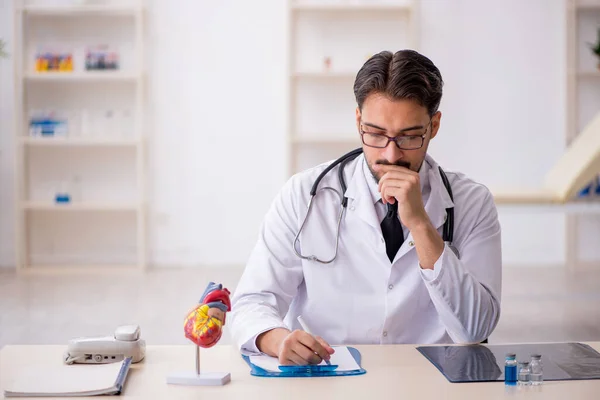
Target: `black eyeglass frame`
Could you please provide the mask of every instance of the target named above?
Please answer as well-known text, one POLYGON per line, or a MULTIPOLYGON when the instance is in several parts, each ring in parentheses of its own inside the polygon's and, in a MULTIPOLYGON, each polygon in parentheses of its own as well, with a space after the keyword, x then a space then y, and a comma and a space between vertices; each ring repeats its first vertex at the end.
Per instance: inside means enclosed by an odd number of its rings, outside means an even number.
POLYGON ((432 127, 432 117, 427 125, 425 132, 421 135, 402 135, 395 137, 390 137, 384 134, 366 133, 363 131, 362 124, 363 123, 359 124, 359 132, 361 136, 361 140, 363 144, 369 147, 376 148, 386 148, 390 142, 394 142, 398 149, 405 150, 417 150, 423 147, 425 138, 428 130, 432 127), (364 135, 378 136, 387 138, 387 142, 382 146, 376 146, 370 145, 365 142, 364 135), (403 141, 415 138, 420 136, 421 140, 420 146, 416 147, 411 147, 409 148, 401 147, 403 141))

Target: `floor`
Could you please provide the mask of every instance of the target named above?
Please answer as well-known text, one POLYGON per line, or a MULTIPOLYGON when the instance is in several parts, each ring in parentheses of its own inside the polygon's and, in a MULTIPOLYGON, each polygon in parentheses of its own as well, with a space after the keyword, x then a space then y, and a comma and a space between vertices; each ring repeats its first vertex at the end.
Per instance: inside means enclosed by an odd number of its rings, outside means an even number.
MULTIPOLYGON (((111 334, 117 325, 136 323, 141 326, 142 334, 149 344, 187 344, 182 332, 182 318, 197 301, 209 279, 220 282, 233 291, 241 273, 239 268, 209 269, 154 269, 144 273, 134 272, 71 273, 65 272, 16 274, 12 272, 0 272, 0 347, 10 344, 65 344, 72 337, 111 334)), ((504 273, 502 314, 498 327, 490 338, 490 343, 565 341, 600 341, 600 268, 578 273, 556 268, 507 268, 504 273)), ((220 344, 232 343, 226 331, 220 344)))

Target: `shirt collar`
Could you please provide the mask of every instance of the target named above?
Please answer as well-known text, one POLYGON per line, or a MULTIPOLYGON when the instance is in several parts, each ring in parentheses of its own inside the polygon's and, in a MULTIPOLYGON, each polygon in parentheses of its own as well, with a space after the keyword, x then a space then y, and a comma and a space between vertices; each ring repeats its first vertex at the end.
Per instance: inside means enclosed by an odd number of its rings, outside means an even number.
MULTIPOLYGON (((366 158, 363 158, 363 173, 366 179, 373 204, 375 204, 381 200, 381 195, 379 191, 378 184, 375 178, 372 174, 368 166, 366 158)), ((419 175, 421 187, 421 193, 425 195, 429 193, 430 189, 429 178, 429 174, 428 172, 430 168, 429 164, 425 158, 419 171, 419 175)), ((422 200, 426 203, 426 198, 422 200)))

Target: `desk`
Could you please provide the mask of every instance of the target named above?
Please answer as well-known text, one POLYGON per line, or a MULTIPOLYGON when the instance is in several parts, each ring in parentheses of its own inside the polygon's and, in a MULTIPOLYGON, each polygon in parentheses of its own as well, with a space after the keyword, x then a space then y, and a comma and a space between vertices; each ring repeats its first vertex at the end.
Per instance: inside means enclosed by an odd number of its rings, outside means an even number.
MULTIPOLYGON (((222 387, 190 387, 166 385, 166 376, 174 371, 194 368, 194 350, 191 346, 148 346, 146 360, 132 366, 121 399, 236 399, 240 400, 263 399, 364 399, 368 400, 385 399, 494 399, 519 398, 573 400, 600 398, 600 380, 548 382, 539 387, 518 388, 508 391, 503 382, 454 384, 448 382, 444 376, 411 345, 392 345, 380 346, 372 345, 354 346, 362 352, 363 365, 367 371, 366 375, 329 378, 261 378, 251 376, 247 365, 233 347, 218 345, 202 352, 202 368, 208 371, 227 371, 231 372, 232 382, 222 387)), ((65 346, 46 346, 6 346, 0 352, 0 385, 3 389, 8 379, 20 370, 30 365, 60 365, 65 346)), ((600 350, 600 342, 589 343, 595 350, 600 350)))

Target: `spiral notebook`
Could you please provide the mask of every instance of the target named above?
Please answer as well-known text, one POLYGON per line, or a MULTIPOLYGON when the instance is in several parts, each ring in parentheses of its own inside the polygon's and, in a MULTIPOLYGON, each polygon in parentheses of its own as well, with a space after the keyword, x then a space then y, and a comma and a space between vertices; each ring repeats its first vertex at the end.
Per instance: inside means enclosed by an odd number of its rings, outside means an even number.
POLYGON ((31 368, 18 375, 14 379, 4 391, 4 397, 75 397, 105 395, 118 395, 122 392, 132 359, 127 358, 120 362, 94 365, 90 364, 63 365, 57 367, 31 368))
POLYGON ((297 366, 288 366, 280 365, 278 359, 264 354, 260 355, 242 356, 251 369, 251 375, 263 377, 310 377, 333 376, 360 375, 367 372, 361 367, 361 354, 356 348, 343 346, 333 346, 335 351, 330 360, 330 364, 323 362, 319 365, 297 366))

